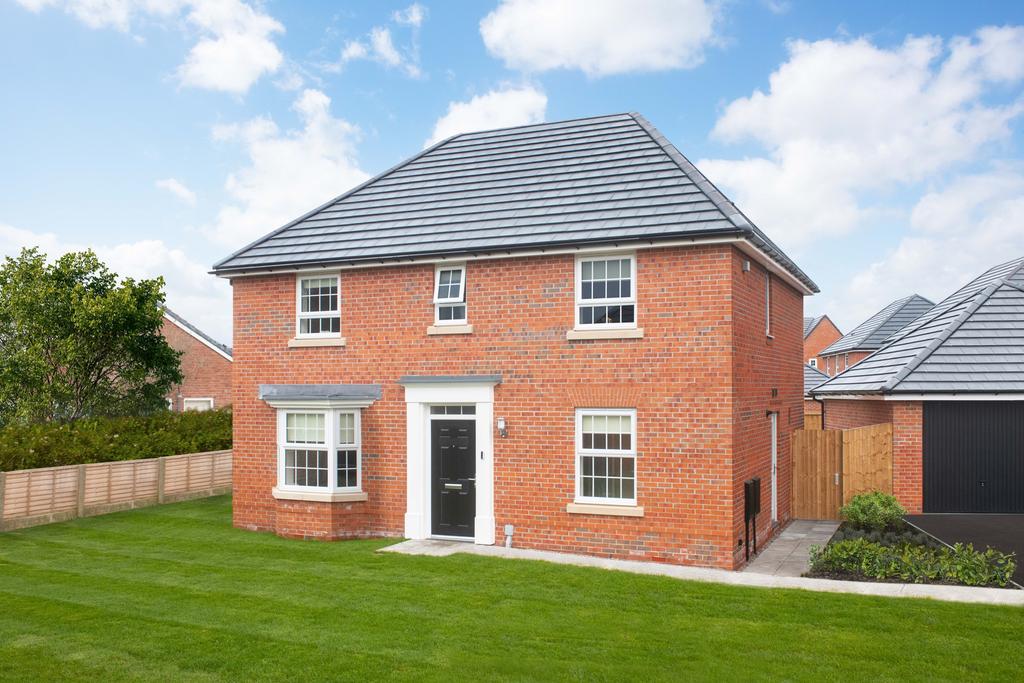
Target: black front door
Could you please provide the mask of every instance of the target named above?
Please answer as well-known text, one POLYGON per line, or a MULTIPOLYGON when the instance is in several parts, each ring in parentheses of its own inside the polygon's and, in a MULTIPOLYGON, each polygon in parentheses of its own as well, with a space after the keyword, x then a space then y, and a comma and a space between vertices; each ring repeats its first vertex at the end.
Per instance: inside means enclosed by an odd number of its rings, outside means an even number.
POLYGON ((474 537, 475 503, 475 422, 468 420, 433 420, 431 424, 432 474, 432 533, 436 535, 474 537))

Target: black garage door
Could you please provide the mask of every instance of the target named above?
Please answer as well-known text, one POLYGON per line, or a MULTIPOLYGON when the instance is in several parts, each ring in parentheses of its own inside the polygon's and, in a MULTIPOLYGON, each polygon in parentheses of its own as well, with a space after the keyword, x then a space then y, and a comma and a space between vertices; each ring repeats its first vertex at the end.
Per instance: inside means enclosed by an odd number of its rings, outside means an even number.
POLYGON ((923 507, 925 513, 1024 513, 1024 402, 925 402, 923 430, 923 507))

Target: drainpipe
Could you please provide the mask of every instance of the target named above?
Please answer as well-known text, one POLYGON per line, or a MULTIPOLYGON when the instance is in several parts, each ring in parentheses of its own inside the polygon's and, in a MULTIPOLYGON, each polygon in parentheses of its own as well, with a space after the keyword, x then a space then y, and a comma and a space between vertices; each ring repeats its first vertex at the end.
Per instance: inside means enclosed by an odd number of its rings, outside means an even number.
POLYGON ((825 410, 825 404, 823 400, 816 397, 817 396, 812 396, 812 400, 820 404, 821 408, 821 418, 822 430, 825 430, 826 419, 825 410))

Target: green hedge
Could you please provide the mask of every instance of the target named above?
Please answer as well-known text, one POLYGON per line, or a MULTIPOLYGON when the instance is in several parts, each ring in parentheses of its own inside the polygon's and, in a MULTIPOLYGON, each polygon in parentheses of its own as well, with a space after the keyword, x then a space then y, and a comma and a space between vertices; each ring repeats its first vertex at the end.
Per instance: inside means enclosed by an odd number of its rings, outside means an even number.
POLYGON ((903 522, 903 516, 908 513, 899 503, 895 496, 877 491, 854 495, 849 503, 841 508, 840 513, 842 517, 854 526, 862 529, 879 531, 899 529, 903 522))
POLYGON ((983 552, 974 550, 970 544, 956 544, 951 548, 945 547, 937 548, 907 543, 889 547, 861 538, 830 542, 825 548, 813 547, 811 551, 811 574, 874 580, 895 580, 914 583, 952 583, 973 586, 1005 586, 1012 579, 1016 564, 1012 553, 1008 554, 989 548, 983 552))
POLYGON ((0 471, 4 471, 97 462, 150 458, 177 454, 229 449, 232 442, 232 417, 229 409, 200 412, 162 412, 142 417, 89 418, 67 423, 48 423, 25 425, 11 425, 0 429, 0 471))

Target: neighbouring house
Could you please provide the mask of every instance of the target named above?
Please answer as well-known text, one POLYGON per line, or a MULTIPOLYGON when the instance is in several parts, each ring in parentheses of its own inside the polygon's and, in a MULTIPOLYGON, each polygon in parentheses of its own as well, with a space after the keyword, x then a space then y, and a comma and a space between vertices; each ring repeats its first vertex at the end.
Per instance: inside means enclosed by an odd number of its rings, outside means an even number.
POLYGON ((440 538, 675 563, 735 567, 743 563, 744 482, 758 476, 763 485, 757 535, 765 539, 790 518, 790 433, 802 425, 803 297, 817 291, 816 285, 642 116, 622 114, 458 135, 443 141, 220 261, 213 271, 232 282, 234 302, 234 525, 291 537, 334 539, 377 536, 440 538))
POLYGON ((165 307, 162 333, 170 346, 181 353, 180 364, 183 380, 181 384, 173 387, 167 397, 168 407, 173 411, 196 410, 207 410, 229 406, 232 402, 232 349, 214 339, 176 313, 165 307))
MULTIPOLYGON (((811 394, 812 390, 816 388, 824 382, 829 380, 829 376, 825 374, 810 364, 803 365, 804 387, 804 416, 820 416, 822 412, 821 403, 815 400, 811 394)), ((822 426, 819 421, 818 428, 822 426)))
POLYGON ((804 325, 804 363, 816 368, 820 365, 819 355, 821 351, 840 339, 844 335, 826 314, 821 316, 805 317, 803 321, 804 325))
POLYGON ((884 345, 888 339, 929 311, 934 305, 931 301, 915 294, 894 301, 820 352, 817 367, 831 377, 836 375, 859 362, 884 345))
POLYGON ((895 335, 882 349, 812 391, 812 395, 824 400, 824 420, 826 429, 843 429, 888 422, 893 425, 893 492, 911 513, 930 512, 965 513, 1024 513, 1024 258, 994 267, 954 293, 895 335))

